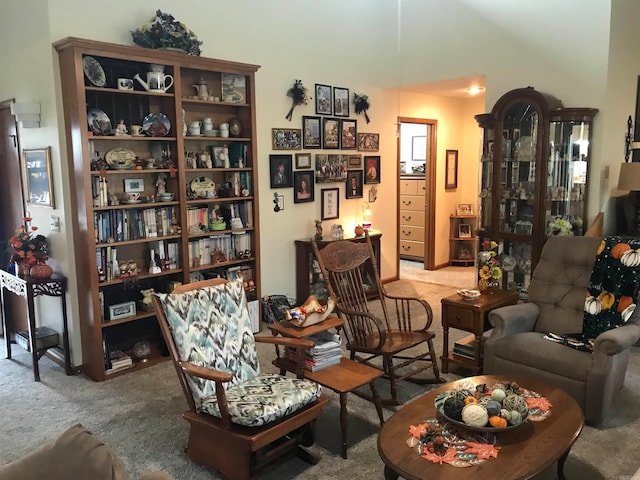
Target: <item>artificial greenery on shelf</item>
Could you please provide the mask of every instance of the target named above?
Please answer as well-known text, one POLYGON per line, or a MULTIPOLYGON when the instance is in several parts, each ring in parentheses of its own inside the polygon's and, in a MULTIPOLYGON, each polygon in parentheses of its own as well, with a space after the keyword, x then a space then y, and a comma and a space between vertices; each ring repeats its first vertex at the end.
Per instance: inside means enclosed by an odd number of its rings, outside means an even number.
POLYGON ((187 28, 185 24, 176 20, 171 14, 165 13, 158 9, 155 15, 139 28, 131 31, 132 38, 135 44, 142 47, 155 49, 166 48, 172 48, 181 50, 191 55, 199 56, 201 53, 200 46, 203 42, 199 40, 194 32, 187 28))

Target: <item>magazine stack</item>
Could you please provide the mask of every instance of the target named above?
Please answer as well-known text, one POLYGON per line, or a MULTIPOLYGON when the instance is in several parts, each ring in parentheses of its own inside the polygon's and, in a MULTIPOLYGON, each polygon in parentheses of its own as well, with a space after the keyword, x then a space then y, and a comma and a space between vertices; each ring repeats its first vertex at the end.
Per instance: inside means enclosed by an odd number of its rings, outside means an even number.
MULTIPOLYGON (((341 339, 340 335, 325 331, 304 338, 313 342, 315 346, 306 352, 305 361, 305 365, 306 369, 315 372, 331 366, 339 364, 342 356, 341 343, 341 339)), ((287 348, 287 354, 289 359, 295 361, 295 349, 287 348)))

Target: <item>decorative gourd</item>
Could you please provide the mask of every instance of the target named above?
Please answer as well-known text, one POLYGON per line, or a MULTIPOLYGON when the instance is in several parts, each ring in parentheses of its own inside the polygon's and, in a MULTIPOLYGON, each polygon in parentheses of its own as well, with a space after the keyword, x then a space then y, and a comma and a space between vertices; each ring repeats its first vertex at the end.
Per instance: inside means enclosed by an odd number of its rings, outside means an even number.
POLYGON ((626 243, 618 243, 613 247, 611 251, 611 255, 613 258, 620 259, 622 256, 626 251, 631 249, 631 247, 626 243))
POLYGON ((507 421, 506 419, 499 416, 493 416, 489 417, 489 423, 492 427, 497 428, 505 428, 507 425, 507 421))
POLYGON ((601 312, 602 308, 601 301, 596 298, 592 296, 586 297, 584 310, 588 313, 592 315, 597 315, 601 312))
POLYGON ((625 251, 621 257, 620 260, 623 265, 627 267, 636 267, 640 265, 640 250, 634 250, 628 249, 630 250, 625 251))
POLYGON ((615 297, 612 293, 605 291, 604 291, 599 294, 598 299, 599 299, 601 303, 602 309, 610 309, 614 303, 615 301, 615 297))
POLYGON ((606 245, 605 241, 603 240, 602 240, 597 250, 597 255, 599 255, 603 252, 606 245))
POLYGON ((465 405, 476 404, 478 403, 478 401, 475 397, 471 396, 467 397, 464 400, 465 405))
POLYGON ((617 311, 619 312, 623 312, 629 305, 633 304, 633 298, 628 296, 621 296, 619 302, 618 301, 617 311))

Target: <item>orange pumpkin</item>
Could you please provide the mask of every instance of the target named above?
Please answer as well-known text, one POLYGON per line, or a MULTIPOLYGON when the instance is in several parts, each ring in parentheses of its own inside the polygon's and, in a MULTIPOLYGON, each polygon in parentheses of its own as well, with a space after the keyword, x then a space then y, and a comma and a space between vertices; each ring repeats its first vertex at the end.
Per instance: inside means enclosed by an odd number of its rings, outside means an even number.
POLYGON ((469 396, 464 399, 464 403, 465 405, 476 404, 478 403, 478 401, 475 397, 471 396, 469 396))
POLYGON ((602 305, 602 308, 606 310, 607 309, 611 308, 615 301, 615 296, 611 293, 606 291, 602 291, 598 297, 602 305))
POLYGON ((491 416, 489 419, 489 423, 492 427, 497 428, 503 428, 507 427, 507 420, 499 416, 491 416))
POLYGON ((618 259, 620 259, 624 252, 631 249, 630 245, 626 243, 618 243, 612 248, 611 253, 612 257, 618 259))
POLYGON ((622 296, 619 301, 617 309, 618 312, 623 312, 627 307, 633 303, 633 298, 628 296, 622 296))

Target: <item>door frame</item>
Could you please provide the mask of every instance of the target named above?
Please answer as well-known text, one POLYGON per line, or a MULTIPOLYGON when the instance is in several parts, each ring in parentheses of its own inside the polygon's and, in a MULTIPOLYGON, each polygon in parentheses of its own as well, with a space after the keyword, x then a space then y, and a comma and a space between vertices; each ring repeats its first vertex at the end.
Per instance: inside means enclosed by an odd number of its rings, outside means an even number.
MULTIPOLYGON (((427 128, 427 160, 425 166, 425 235, 424 242, 425 244, 423 262, 425 270, 433 270, 436 268, 435 263, 435 227, 436 197, 437 145, 437 127, 438 121, 434 119, 407 117, 399 116, 397 120, 398 126, 397 149, 397 160, 396 164, 397 172, 397 212, 396 216, 397 222, 396 230, 397 242, 399 246, 400 212, 400 158, 401 130, 400 125, 404 123, 429 125, 431 128, 427 128)), ((400 249, 398 248, 396 256, 398 276, 400 271, 400 249)))

